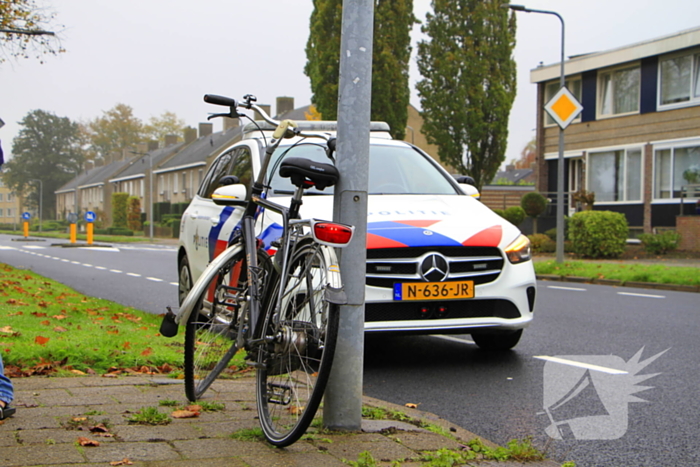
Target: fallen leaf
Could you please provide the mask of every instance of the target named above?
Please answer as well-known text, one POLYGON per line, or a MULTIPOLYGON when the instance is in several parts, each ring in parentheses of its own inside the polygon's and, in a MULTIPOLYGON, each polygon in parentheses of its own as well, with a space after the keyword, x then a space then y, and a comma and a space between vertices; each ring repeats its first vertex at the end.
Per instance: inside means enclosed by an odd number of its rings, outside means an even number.
POLYGON ((141 353, 142 356, 148 356, 152 354, 153 352, 153 351, 150 347, 148 348, 147 348, 143 351, 141 353))
POLYGON ((57 326, 52 329, 56 332, 65 332, 69 331, 67 329, 60 326, 57 326))
POLYGON ((35 316, 36 317, 47 317, 47 313, 39 312, 32 312, 31 314, 35 316))
POLYGON ((43 308, 47 308, 49 305, 48 303, 42 300, 37 304, 38 306, 43 308))
POLYGON ((415 409, 418 407, 418 404, 411 403, 407 403, 406 402, 405 407, 415 409))
POLYGON ((196 412, 200 412, 202 411, 202 407, 199 405, 198 405, 192 404, 194 405, 189 405, 185 407, 185 410, 196 412))
POLYGON ((109 431, 107 427, 102 423, 101 423, 89 428, 89 430, 94 433, 106 433, 109 431))
POLYGON ((124 458, 123 460, 119 461, 113 461, 109 463, 111 464, 109 465, 114 466, 133 465, 133 461, 132 463, 128 458, 124 458))
POLYGON ((46 337, 40 336, 36 336, 35 339, 35 343, 39 344, 40 345, 44 345, 50 341, 50 339, 46 337))
POLYGON ((77 440, 80 445, 85 447, 90 446, 96 447, 100 445, 99 441, 92 440, 88 438, 84 437, 78 437, 78 440, 77 440))
POLYGON ((199 412, 195 412, 188 410, 177 410, 173 412, 172 412, 171 416, 174 418, 180 419, 189 418, 194 418, 199 416, 199 412))
POLYGON ((287 408, 287 410, 288 412, 293 415, 299 415, 303 412, 304 408, 304 406, 296 406, 292 405, 287 408))
POLYGON ((71 372, 71 373, 82 376, 87 374, 81 371, 76 369, 73 369, 69 371, 71 372))

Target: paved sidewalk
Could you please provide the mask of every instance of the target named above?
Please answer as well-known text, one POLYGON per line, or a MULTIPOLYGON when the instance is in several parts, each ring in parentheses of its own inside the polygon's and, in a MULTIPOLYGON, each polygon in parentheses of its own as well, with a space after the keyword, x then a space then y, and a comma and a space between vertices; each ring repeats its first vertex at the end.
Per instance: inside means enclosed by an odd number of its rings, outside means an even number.
MULTIPOLYGON (((158 467, 217 467, 221 466, 246 467, 294 466, 305 467, 347 467, 343 460, 357 461, 360 453, 368 450, 380 465, 389 466, 392 461, 400 460, 403 466, 421 466, 421 453, 442 448, 463 449, 463 443, 478 436, 432 414, 397 406, 371 398, 365 398, 364 404, 399 410, 421 420, 444 427, 454 438, 436 434, 407 423, 384 421, 364 421, 362 432, 340 433, 313 433, 288 448, 282 449, 274 448, 262 440, 237 440, 229 436, 235 432, 259 427, 255 407, 254 378, 215 382, 205 399, 225 403, 225 409, 217 412, 202 412, 198 418, 174 419, 169 425, 151 426, 129 424, 126 418, 143 407, 159 407, 160 412, 171 414, 175 408, 158 406, 160 400, 175 400, 185 405, 184 389, 180 381, 158 377, 131 376, 114 378, 92 376, 69 378, 34 377, 15 379, 17 414, 0 425, 0 465, 4 467, 23 466, 93 466, 126 465, 158 467), (108 428, 108 433, 93 433, 88 430, 102 421, 108 428), (77 443, 79 436, 98 442, 99 446, 81 446, 77 443)), ((557 467, 559 463, 547 461, 525 463, 477 461, 466 465, 509 467, 524 465, 535 467, 557 467)))

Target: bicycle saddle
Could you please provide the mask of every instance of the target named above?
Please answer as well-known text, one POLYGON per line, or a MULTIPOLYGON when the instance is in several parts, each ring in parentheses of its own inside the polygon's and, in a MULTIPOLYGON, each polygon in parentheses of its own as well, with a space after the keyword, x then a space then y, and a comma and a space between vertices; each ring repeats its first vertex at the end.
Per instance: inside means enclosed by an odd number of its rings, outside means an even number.
POLYGON ((282 161, 279 171, 280 176, 284 178, 290 178, 292 183, 297 187, 308 188, 315 186, 319 191, 336 184, 339 178, 339 173, 336 167, 331 164, 321 163, 308 159, 297 157, 291 157, 282 161))

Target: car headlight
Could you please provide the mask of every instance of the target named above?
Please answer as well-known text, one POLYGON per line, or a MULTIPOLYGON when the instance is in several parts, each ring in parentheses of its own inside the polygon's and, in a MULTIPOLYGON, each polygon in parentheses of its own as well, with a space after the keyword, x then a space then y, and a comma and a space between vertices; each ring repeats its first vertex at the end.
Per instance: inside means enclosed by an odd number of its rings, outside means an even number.
POLYGON ((512 264, 516 264, 530 260, 532 258, 531 251, 531 244, 527 236, 521 234, 518 238, 507 247, 506 246, 505 252, 509 260, 512 264))

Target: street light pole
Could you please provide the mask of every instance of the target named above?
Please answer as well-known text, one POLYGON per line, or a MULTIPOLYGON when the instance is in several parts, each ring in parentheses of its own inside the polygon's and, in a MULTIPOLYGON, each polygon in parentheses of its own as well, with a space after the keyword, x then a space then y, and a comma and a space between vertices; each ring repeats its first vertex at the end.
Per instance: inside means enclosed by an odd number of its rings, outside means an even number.
POLYGON ((145 156, 149 156, 149 208, 150 212, 149 219, 149 231, 150 241, 153 242, 154 234, 154 226, 153 228, 154 220, 153 189, 153 179, 152 160, 153 154, 149 152, 148 153, 144 153, 133 151, 129 151, 133 154, 145 156))
MULTIPOLYGON (((560 127, 559 131, 558 152, 557 179, 557 197, 556 220, 556 262, 563 263, 564 243, 564 141, 564 128, 560 127)), ((545 10, 529 9, 522 5, 507 4, 502 6, 509 8, 514 11, 520 11, 528 13, 537 13, 553 15, 557 17, 561 23, 561 46, 560 69, 560 88, 565 88, 565 70, 564 66, 565 54, 565 24, 561 15, 553 11, 545 10)))
POLYGON ((39 197, 39 231, 42 232, 43 212, 43 184, 42 180, 37 179, 33 179, 29 181, 32 181, 39 182, 39 190, 40 188, 39 197))

